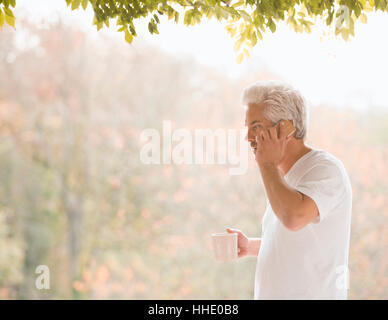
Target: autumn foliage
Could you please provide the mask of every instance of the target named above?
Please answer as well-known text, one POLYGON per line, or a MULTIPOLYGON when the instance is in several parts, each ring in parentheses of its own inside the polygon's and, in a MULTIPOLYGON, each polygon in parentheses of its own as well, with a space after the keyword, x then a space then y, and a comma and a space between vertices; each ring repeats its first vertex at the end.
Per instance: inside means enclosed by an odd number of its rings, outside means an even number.
MULTIPOLYGON (((146 128, 160 128, 163 120, 171 120, 176 128, 241 128, 244 123, 244 113, 239 100, 242 88, 252 81, 276 78, 271 73, 253 69, 244 78, 231 80, 211 68, 199 65, 190 57, 172 57, 144 44, 138 51, 106 38, 92 41, 86 34, 59 23, 47 29, 33 26, 24 21, 20 31, 28 40, 22 46, 17 40, 15 31, 3 28, 0 32, 0 249, 0 299, 59 298, 180 299, 252 299, 255 259, 249 258, 225 265, 217 263, 212 256, 209 235, 230 226, 242 229, 249 236, 260 236, 260 223, 265 207, 265 196, 258 170, 251 157, 248 174, 230 177, 226 165, 144 165, 139 160, 139 133, 146 128), (35 268, 42 264, 49 266, 51 273, 51 290, 35 289, 35 268)), ((387 113, 379 110, 360 112, 349 107, 340 110, 325 106, 312 106, 308 140, 311 145, 327 150, 343 161, 351 180, 353 191, 353 209, 350 251, 350 299, 386 299, 388 295, 388 220, 387 113)))

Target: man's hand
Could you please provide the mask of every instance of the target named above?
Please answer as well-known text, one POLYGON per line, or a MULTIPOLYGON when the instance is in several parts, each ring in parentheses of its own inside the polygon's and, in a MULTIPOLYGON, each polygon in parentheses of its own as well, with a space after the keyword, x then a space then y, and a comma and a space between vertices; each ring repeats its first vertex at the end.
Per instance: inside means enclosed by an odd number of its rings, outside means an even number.
POLYGON ((249 238, 243 233, 240 230, 236 229, 228 228, 225 230, 229 233, 237 233, 238 235, 238 258, 242 258, 248 256, 257 256, 259 251, 260 245, 261 240, 258 238, 249 238))
POLYGON ((256 160, 259 166, 272 165, 277 166, 281 161, 284 155, 285 147, 287 143, 292 137, 287 137, 284 133, 284 122, 281 122, 279 136, 277 132, 277 126, 272 127, 268 129, 264 128, 259 130, 259 132, 256 137, 257 149, 255 155, 256 160))

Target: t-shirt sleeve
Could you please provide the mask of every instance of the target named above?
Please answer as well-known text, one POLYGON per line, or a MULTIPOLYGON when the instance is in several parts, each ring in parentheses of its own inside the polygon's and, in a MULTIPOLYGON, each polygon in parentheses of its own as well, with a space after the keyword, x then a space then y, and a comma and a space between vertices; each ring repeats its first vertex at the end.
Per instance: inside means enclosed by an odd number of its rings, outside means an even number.
POLYGON ((307 171, 298 182, 295 188, 298 191, 310 197, 314 201, 317 206, 319 211, 319 216, 312 223, 318 223, 327 218, 336 206, 342 201, 344 190, 343 176, 340 168, 334 163, 326 163, 316 165, 307 171))

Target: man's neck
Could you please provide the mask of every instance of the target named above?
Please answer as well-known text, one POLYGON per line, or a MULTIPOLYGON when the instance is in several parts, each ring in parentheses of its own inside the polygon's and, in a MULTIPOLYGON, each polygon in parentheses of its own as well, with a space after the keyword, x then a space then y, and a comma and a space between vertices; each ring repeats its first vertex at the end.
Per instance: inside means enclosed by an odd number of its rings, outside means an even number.
POLYGON ((283 160, 282 161, 278 166, 278 168, 282 174, 284 176, 291 168, 297 160, 307 153, 312 150, 312 149, 308 147, 304 144, 303 140, 300 140, 293 138, 288 144, 285 151, 285 155, 283 160))

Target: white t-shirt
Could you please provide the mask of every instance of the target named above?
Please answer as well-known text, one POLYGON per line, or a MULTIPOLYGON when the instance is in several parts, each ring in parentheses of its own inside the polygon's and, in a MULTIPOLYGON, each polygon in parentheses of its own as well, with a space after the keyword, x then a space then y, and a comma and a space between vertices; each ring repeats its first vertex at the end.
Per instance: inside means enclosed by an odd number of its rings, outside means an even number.
POLYGON ((342 162, 324 150, 313 148, 313 149, 298 159, 284 177, 287 184, 293 188, 312 198, 315 202, 319 210, 319 217, 298 231, 290 231, 281 222, 274 213, 268 200, 266 209, 262 222, 262 238, 256 266, 254 299, 347 299, 348 279, 348 259, 352 202, 352 192, 350 181, 342 162))

